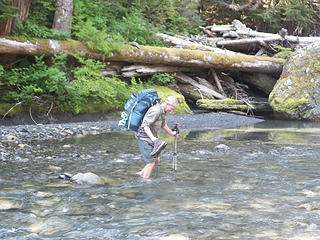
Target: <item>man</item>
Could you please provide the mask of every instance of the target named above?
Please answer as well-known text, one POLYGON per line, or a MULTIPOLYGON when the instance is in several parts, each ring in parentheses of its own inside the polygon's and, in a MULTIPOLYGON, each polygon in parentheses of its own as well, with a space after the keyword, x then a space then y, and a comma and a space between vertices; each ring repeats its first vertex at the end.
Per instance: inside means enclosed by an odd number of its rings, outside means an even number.
POLYGON ((173 96, 169 96, 164 101, 153 106, 148 110, 144 117, 141 125, 136 133, 136 137, 138 141, 139 148, 146 165, 141 171, 137 173, 145 179, 147 179, 151 176, 154 166, 160 163, 160 152, 165 148, 167 144, 163 141, 158 138, 158 132, 161 128, 165 130, 170 136, 175 137, 177 133, 176 131, 172 131, 168 126, 166 122, 166 114, 174 111, 179 104, 178 100, 173 96))

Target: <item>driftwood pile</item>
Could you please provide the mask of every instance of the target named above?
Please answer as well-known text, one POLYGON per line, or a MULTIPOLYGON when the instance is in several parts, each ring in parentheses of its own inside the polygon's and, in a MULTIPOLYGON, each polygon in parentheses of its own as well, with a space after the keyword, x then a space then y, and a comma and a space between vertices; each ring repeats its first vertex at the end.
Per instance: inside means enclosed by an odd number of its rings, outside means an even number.
MULTIPOLYGON (((175 73, 178 89, 189 101, 196 103, 197 107, 214 111, 231 111, 244 112, 248 114, 256 113, 261 114, 267 114, 272 112, 267 98, 278 78, 281 72, 273 71, 266 73, 262 73, 258 70, 254 72, 238 70, 201 67, 179 67, 160 65, 135 65, 113 66, 102 72, 106 75, 111 74, 119 74, 123 77, 140 77, 157 73, 175 73)), ((278 52, 277 46, 288 48, 294 51, 298 48, 303 47, 315 41, 320 40, 320 37, 300 37, 287 35, 286 29, 280 29, 278 34, 258 32, 248 28, 238 20, 234 20, 232 25, 216 25, 204 27, 200 27, 205 35, 188 37, 184 36, 171 36, 164 34, 156 35, 172 47, 182 49, 206 51, 228 55, 232 55, 236 52, 240 52, 245 54, 258 56, 265 55, 272 56, 278 52)))

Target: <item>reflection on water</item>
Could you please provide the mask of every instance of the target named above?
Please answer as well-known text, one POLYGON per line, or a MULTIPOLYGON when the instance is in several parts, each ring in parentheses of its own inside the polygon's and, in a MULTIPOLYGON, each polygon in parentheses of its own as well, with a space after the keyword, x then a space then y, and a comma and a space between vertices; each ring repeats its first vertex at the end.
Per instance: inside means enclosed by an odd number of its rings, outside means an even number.
POLYGON ((319 239, 320 231, 320 182, 319 178, 320 140, 320 128, 319 124, 272 121, 266 121, 253 126, 232 129, 195 132, 182 132, 178 145, 178 172, 171 172, 173 145, 172 139, 166 139, 169 143, 162 158, 162 163, 154 173, 151 181, 144 181, 134 174, 144 166, 132 133, 115 133, 61 141, 33 142, 22 150, 12 143, 1 143, 8 148, 18 148, 11 161, 1 162, 0 179, 0 239, 177 239, 222 239, 319 239), (63 172, 74 174, 81 172, 92 172, 105 178, 106 184, 97 186, 71 184, 56 177, 63 172), (220 145, 229 148, 216 148, 220 145))

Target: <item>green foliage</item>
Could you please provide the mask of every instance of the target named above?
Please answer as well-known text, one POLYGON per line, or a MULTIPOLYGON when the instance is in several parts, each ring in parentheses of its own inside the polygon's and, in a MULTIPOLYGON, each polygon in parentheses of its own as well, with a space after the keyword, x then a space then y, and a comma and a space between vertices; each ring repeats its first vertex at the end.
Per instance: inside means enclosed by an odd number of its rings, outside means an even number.
POLYGON ((94 27, 92 22, 89 19, 87 22, 82 24, 81 28, 79 28, 77 33, 74 34, 79 38, 79 40, 85 43, 89 48, 93 50, 97 50, 102 52, 105 54, 109 54, 113 52, 121 52, 121 51, 124 47, 123 48, 123 43, 124 41, 121 35, 115 35, 111 38, 109 38, 109 35, 102 31, 100 31, 95 27, 94 27))
POLYGON ((121 109, 133 91, 134 92, 139 91, 146 87, 142 82, 136 81, 133 77, 131 80, 131 85, 128 86, 127 84, 116 77, 105 77, 101 75, 101 69, 106 66, 101 62, 90 59, 86 60, 79 58, 78 59, 81 64, 82 65, 74 69, 74 76, 75 80, 71 84, 72 94, 70 95, 74 96, 72 100, 72 106, 75 112, 78 113, 89 103, 101 104, 105 104, 109 106, 109 108, 114 110, 121 109))
POLYGON ((2 65, 0 65, 0 78, 4 73, 5 71, 2 65))
POLYGON ((7 4, 7 0, 0 0, 0 23, 7 19, 11 17, 15 17, 18 12, 18 9, 14 7, 10 6, 7 4))
MULTIPOLYGON (((86 0, 75 0, 74 4, 73 31, 75 36, 82 41, 93 43, 88 45, 96 45, 97 41, 101 41, 101 39, 110 41, 113 46, 117 41, 124 42, 136 41, 141 44, 156 45, 163 45, 161 41, 155 36, 157 29, 147 21, 138 9, 131 7, 125 8, 125 1, 117 1, 117 3, 111 4, 109 2, 100 0, 94 2, 86 0)), ((109 50, 105 52, 111 52, 109 50)))
POLYGON ((45 0, 47 1, 39 0, 32 0, 31 3, 30 9, 30 13, 28 19, 31 23, 37 25, 48 28, 48 29, 52 28, 54 16, 56 8, 55 4, 57 0, 45 0))
POLYGON ((304 35, 315 34, 320 31, 319 16, 319 7, 316 1, 306 0, 296 0, 258 1, 241 0, 237 1, 230 0, 222 1, 202 0, 202 6, 204 10, 204 18, 212 24, 231 24, 234 19, 238 19, 249 27, 250 27, 259 31, 276 33, 282 28, 286 28, 290 35, 295 34, 304 35), (239 7, 240 9, 236 11, 229 6, 239 7))
POLYGON ((161 41, 155 36, 155 33, 158 32, 156 28, 145 19, 140 11, 136 9, 132 9, 130 13, 125 16, 123 16, 121 21, 116 21, 112 23, 110 31, 114 34, 118 33, 125 38, 125 40, 129 42, 132 41, 138 42, 139 44, 146 45, 163 45, 161 41))
POLYGON ((25 22, 17 21, 17 24, 13 35, 21 37, 26 39, 37 38, 52 39, 65 40, 69 38, 69 34, 65 32, 61 32, 51 28, 46 28, 48 27, 38 25, 26 20, 25 22))
POLYGON ((29 16, 28 19, 23 22, 22 23, 20 19, 16 19, 16 26, 13 33, 14 36, 18 36, 26 39, 35 38, 53 39, 64 40, 68 39, 70 37, 68 33, 58 31, 52 28, 55 11, 55 4, 56 0, 50 0, 46 1, 38 0, 33 0, 31 3, 29 16))
POLYGON ((147 5, 143 0, 138 0, 134 2, 136 9, 141 9, 142 14, 146 17, 146 19, 160 30, 160 31, 175 34, 184 34, 193 33, 191 34, 199 33, 198 26, 203 23, 200 17, 198 10, 199 5, 199 1, 185 0, 177 0, 173 1, 161 0, 149 0, 147 5))
POLYGON ((261 25, 265 24, 268 29, 270 29, 275 32, 279 30, 282 26, 286 28, 291 32, 297 29, 301 29, 307 27, 309 21, 312 14, 311 10, 307 6, 306 4, 297 0, 290 0, 285 4, 278 4, 275 8, 259 9, 252 14, 252 15, 261 25))
POLYGON ((118 78, 114 77, 103 77, 100 70, 104 67, 104 63, 90 59, 86 60, 78 58, 80 65, 73 69, 74 81, 68 82, 65 72, 60 70, 65 67, 66 59, 65 55, 52 57, 52 66, 47 66, 42 57, 35 57, 35 63, 25 68, 15 68, 6 70, 0 67, 0 83, 6 88, 10 90, 0 97, 0 101, 6 103, 13 103, 22 102, 26 105, 50 103, 54 103, 58 110, 64 111, 69 110, 79 113, 91 103, 107 106, 109 110, 121 109, 129 97, 132 92, 139 91, 147 86, 133 78, 129 86, 118 78))
POLYGON ((278 50, 278 53, 277 53, 272 57, 281 58, 287 59, 294 55, 294 53, 291 48, 287 48, 280 46, 275 46, 275 49, 278 50))
MULTIPOLYGON (((1 101, 8 102, 17 102, 21 101, 28 105, 29 105, 35 102, 56 102, 62 104, 67 100, 67 94, 66 85, 67 85, 65 73, 60 71, 58 67, 59 65, 54 58, 53 62, 53 66, 48 67, 43 60, 43 57, 35 57, 35 63, 27 68, 16 68, 10 69, 4 73, 1 77, 2 82, 9 88, 12 90, 7 92, 1 97, 1 101)), ((64 55, 63 61, 66 57, 64 55)))
POLYGON ((175 74, 161 73, 157 73, 152 76, 151 81, 156 84, 162 86, 167 86, 171 84, 172 84, 172 83, 175 79, 175 74))

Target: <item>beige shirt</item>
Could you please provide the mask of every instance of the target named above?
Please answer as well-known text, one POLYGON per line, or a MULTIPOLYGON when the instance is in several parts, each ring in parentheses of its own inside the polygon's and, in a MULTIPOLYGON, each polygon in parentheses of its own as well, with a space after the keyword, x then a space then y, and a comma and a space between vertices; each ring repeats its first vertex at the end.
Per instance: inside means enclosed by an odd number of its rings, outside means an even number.
POLYGON ((152 142, 145 132, 144 129, 145 126, 149 126, 150 129, 152 133, 155 137, 158 137, 158 132, 166 123, 166 115, 162 104, 160 103, 149 108, 143 119, 142 123, 138 130, 136 134, 136 137, 141 140, 147 141, 151 143, 152 142))

